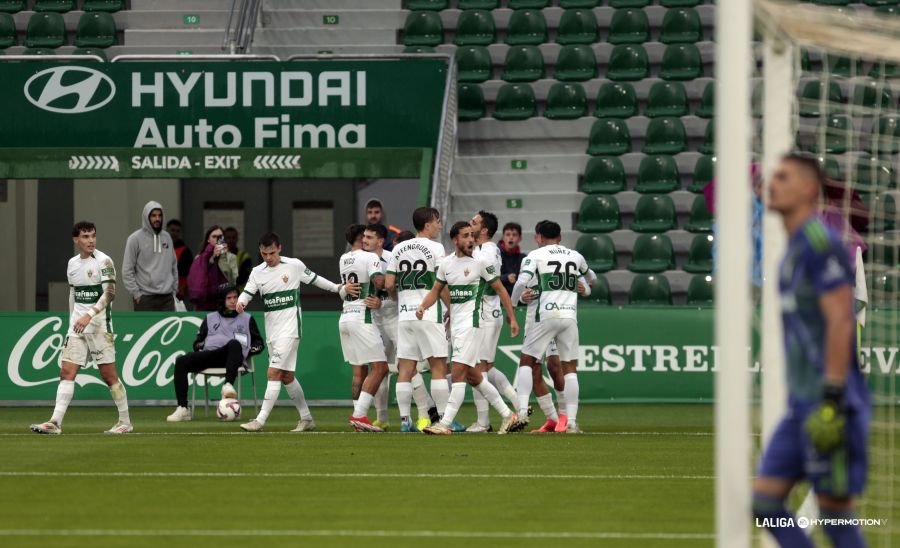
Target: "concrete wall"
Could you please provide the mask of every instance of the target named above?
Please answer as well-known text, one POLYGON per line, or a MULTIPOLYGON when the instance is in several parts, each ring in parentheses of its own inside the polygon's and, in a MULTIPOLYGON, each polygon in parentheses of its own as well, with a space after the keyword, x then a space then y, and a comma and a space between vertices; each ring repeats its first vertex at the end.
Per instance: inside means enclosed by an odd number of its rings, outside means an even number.
POLYGON ((393 225, 405 230, 413 230, 412 221, 412 213, 417 206, 417 202, 419 190, 419 181, 415 179, 379 179, 364 184, 358 188, 357 200, 358 216, 359 222, 365 222, 365 204, 369 199, 376 198, 382 201, 385 209, 384 224, 393 225))

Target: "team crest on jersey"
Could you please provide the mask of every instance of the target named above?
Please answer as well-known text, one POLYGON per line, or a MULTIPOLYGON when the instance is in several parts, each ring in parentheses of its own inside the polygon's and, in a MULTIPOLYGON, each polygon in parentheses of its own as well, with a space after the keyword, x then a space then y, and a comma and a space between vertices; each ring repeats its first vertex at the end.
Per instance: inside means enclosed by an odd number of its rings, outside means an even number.
POLYGON ((92 278, 94 273, 93 274, 93 270, 88 270, 87 272, 87 276, 88 278, 92 278))
POLYGON ((470 273, 469 269, 467 268, 465 268, 463 272, 465 277, 468 277, 470 273))
POLYGON ((281 278, 283 282, 284 283, 286 284, 288 282, 289 278, 289 276, 285 274, 281 278))

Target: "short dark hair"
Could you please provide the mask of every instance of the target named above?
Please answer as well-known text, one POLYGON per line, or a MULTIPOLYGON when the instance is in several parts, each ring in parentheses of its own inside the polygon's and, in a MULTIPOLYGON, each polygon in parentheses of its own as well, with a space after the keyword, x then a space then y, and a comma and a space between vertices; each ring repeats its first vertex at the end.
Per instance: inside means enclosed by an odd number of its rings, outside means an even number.
POLYGON ((420 231, 424 229, 426 224, 440 218, 440 214, 437 209, 430 207, 420 207, 413 211, 413 225, 416 231, 420 231))
POLYGON ((559 224, 553 221, 547 220, 543 220, 537 224, 535 231, 544 238, 549 239, 556 239, 561 237, 561 228, 559 224))
POLYGON ((166 227, 172 226, 176 226, 181 227, 183 226, 180 220, 176 219, 178 218, 174 218, 172 219, 171 219, 166 223, 166 227))
POLYGON ((345 237, 348 243, 352 245, 361 237, 367 226, 360 224, 351 224, 346 228, 345 233, 345 237))
POLYGON ((228 226, 222 231, 225 232, 232 232, 239 233, 238 229, 237 228, 232 226, 228 226))
POLYGON ((408 230, 405 230, 398 233, 394 239, 394 243, 397 244, 415 238, 415 234, 408 230))
POLYGON ((466 228, 471 228, 471 226, 468 222, 464 221, 458 221, 451 226, 450 233, 450 238, 456 238, 459 234, 460 231, 466 228))
POLYGON ((281 246, 280 237, 274 232, 269 232, 262 235, 259 240, 259 247, 281 246))
POLYGON ((365 207, 366 209, 367 210, 374 207, 384 210, 383 204, 380 200, 376 198, 371 198, 373 199, 368 200, 365 207))
POLYGON ((487 237, 492 238, 496 232, 498 227, 498 219, 496 215, 490 212, 481 209, 478 213, 482 220, 482 227, 487 228, 487 237))
POLYGON ((72 233, 72 237, 78 237, 83 232, 89 233, 92 232, 96 232, 96 227, 93 222, 85 221, 79 221, 73 226, 72 233))
POLYGON ((378 223, 374 224, 370 224, 365 226, 366 231, 374 232, 378 238, 386 239, 388 234, 387 228, 383 224, 378 223))
POLYGON ((518 233, 520 237, 522 234, 522 226, 518 223, 512 222, 508 222, 503 226, 503 230, 504 234, 507 230, 512 230, 518 233))
POLYGON ((825 186, 826 176, 820 163, 818 158, 814 155, 797 152, 793 152, 787 154, 782 157, 782 161, 787 161, 797 163, 813 175, 820 188, 825 186))

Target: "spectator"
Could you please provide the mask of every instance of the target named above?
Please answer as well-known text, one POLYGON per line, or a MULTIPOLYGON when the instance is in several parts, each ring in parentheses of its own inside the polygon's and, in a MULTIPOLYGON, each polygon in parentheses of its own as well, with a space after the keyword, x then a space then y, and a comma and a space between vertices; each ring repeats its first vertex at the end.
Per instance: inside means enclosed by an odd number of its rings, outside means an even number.
POLYGON ((252 256, 247 251, 238 248, 239 236, 239 231, 234 227, 227 227, 224 231, 224 239, 228 247, 228 251, 236 256, 238 268, 238 274, 235 283, 241 292, 248 279, 253 266, 252 256))
POLYGON ((237 313, 236 308, 239 292, 233 284, 225 283, 217 289, 217 304, 216 311, 212 312, 203 320, 193 346, 194 352, 180 356, 176 359, 174 371, 174 383, 177 401, 177 407, 174 413, 167 417, 167 422, 191 421, 191 414, 187 403, 188 381, 188 373, 196 373, 208 368, 225 366, 225 383, 222 388, 222 398, 234 398, 236 393, 233 387, 240 366, 246 364, 247 358, 263 351, 263 341, 255 321, 249 313, 237 313))
POLYGON ((510 222, 504 225, 502 238, 499 246, 501 253, 501 280, 505 288, 511 293, 516 281, 524 256, 520 249, 519 245, 521 240, 522 232, 521 224, 510 222))
POLYGON ((376 198, 371 198, 366 204, 366 225, 384 224, 388 230, 388 235, 384 243, 383 248, 390 251, 392 250, 395 243, 396 236, 401 232, 401 229, 395 226, 384 223, 384 208, 382 202, 376 198))
POLYGON ((399 232, 396 236, 394 244, 398 244, 404 241, 412 239, 416 237, 416 236, 413 232, 406 230, 399 232))
POLYGON ((164 210, 158 202, 150 201, 142 209, 142 228, 131 234, 127 239, 122 267, 122 276, 125 289, 132 295, 135 311, 175 311, 175 297, 178 290, 178 274, 173 242, 168 232, 163 230, 164 210))
POLYGON ((187 279, 193 259, 193 252, 188 248, 183 240, 183 230, 182 223, 177 219, 171 219, 166 224, 166 229, 173 241, 174 249, 176 257, 178 274, 178 289, 176 297, 183 301, 187 301, 187 279))
POLYGON ((190 270, 188 282, 188 295, 195 310, 217 310, 217 290, 224 283, 234 283, 238 274, 237 258, 234 254, 230 253, 224 239, 224 231, 220 226, 214 225, 206 231, 203 246, 203 251, 195 257, 190 270))

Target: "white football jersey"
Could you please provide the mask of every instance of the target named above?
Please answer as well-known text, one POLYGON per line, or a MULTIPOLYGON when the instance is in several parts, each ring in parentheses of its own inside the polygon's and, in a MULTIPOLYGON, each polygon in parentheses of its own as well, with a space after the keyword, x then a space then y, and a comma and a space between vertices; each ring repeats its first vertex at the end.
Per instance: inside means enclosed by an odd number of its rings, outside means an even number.
MULTIPOLYGON (((71 328, 79 319, 85 315, 100 298, 104 291, 103 284, 108 283, 115 284, 116 274, 113 262, 110 257, 96 249, 88 258, 82 259, 79 254, 69 259, 67 267, 67 278, 70 289, 70 315, 69 334, 75 333, 71 328)), ((100 332, 112 333, 111 312, 111 302, 100 313, 94 316, 84 331, 85 333, 100 332)))
POLYGON ((270 267, 264 262, 252 270, 239 301, 247 305, 258 291, 263 299, 266 335, 267 340, 271 341, 283 338, 297 338, 301 336, 301 312, 299 288, 301 284, 311 284, 318 276, 307 268, 303 262, 295 258, 281 257, 281 261, 276 267, 270 267))
MULTIPOLYGON (((482 321, 486 323, 503 324, 503 319, 500 298, 492 287, 488 286, 485 291, 485 295, 482 306, 482 321)), ((476 246, 473 252, 473 257, 486 263, 494 267, 496 273, 500 274, 502 265, 502 260, 500 251, 497 245, 491 240, 479 246, 476 246)))
MULTIPOLYGON (((388 268, 388 273, 396 276, 396 286, 398 295, 399 321, 415 321, 417 309, 434 284, 437 263, 445 254, 443 246, 438 242, 424 238, 418 237, 403 242, 394 247, 393 256, 388 268)), ((422 320, 442 323, 443 308, 441 301, 424 316, 422 320)))
POLYGON ((341 256, 339 265, 342 283, 359 283, 361 292, 357 298, 349 295, 344 299, 340 323, 351 322, 373 323, 372 310, 365 305, 365 300, 368 296, 377 294, 373 281, 376 277, 383 275, 379 257, 373 253, 362 250, 348 252, 341 256))
POLYGON ((451 332, 458 333, 465 329, 481 326, 481 311, 486 289, 489 283, 497 279, 499 272, 489 263, 467 256, 459 257, 454 253, 439 261, 437 273, 437 281, 448 286, 450 297, 451 332))
MULTIPOLYGON (((382 307, 373 311, 373 317, 376 324, 384 327, 392 325, 396 334, 396 324, 398 317, 398 308, 397 301, 391 298, 387 291, 383 290, 378 294, 382 300, 382 307)), ((380 262, 382 273, 387 274, 389 264, 393 256, 392 251, 386 250, 382 250, 382 254, 380 258, 380 262)))
POLYGON ((533 321, 538 322, 546 318, 560 318, 577 319, 577 302, 578 298, 577 287, 579 277, 588 273, 588 267, 582 255, 578 252, 557 244, 542 247, 533 251, 523 260, 519 277, 524 279, 527 287, 532 277, 536 280, 539 291, 534 308, 529 308, 529 320, 533 310, 533 321))

